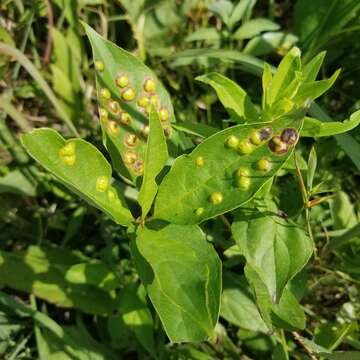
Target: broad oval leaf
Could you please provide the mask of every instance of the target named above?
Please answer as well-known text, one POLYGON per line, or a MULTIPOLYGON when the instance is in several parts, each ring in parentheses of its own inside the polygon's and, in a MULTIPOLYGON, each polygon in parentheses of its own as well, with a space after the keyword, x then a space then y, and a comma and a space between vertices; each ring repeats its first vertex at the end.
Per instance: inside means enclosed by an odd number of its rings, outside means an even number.
POLYGON ((240 86, 230 79, 218 73, 209 73, 198 77, 195 79, 213 87, 217 94, 221 103, 222 103, 228 112, 232 119, 240 123, 248 122, 248 123, 257 121, 259 117, 257 111, 250 98, 247 94, 240 86))
POLYGON ((313 247, 312 242, 303 229, 299 228, 294 224, 279 217, 274 213, 267 210, 266 214, 256 209, 252 208, 246 210, 239 209, 236 214, 232 227, 233 236, 247 262, 258 275, 262 282, 264 283, 273 302, 277 303, 280 299, 283 291, 288 282, 304 267, 312 255, 313 247))
POLYGON ((149 228, 139 228, 136 239, 132 241, 132 254, 137 270, 153 304, 171 341, 175 342, 194 341, 202 341, 212 336, 219 314, 221 287, 221 261, 211 245, 206 242, 205 237, 199 227, 193 226, 169 225, 159 230, 153 230, 149 228))
POLYGON ((159 117, 155 109, 151 109, 149 124, 149 133, 146 147, 143 182, 138 196, 138 200, 142 208, 142 218, 145 218, 150 209, 158 188, 155 179, 165 165, 168 159, 168 154, 166 141, 159 117))
POLYGON ((146 140, 148 132, 148 115, 152 103, 159 113, 161 123, 167 136, 171 136, 171 122, 175 121, 174 112, 170 98, 164 87, 153 72, 132 54, 124 50, 102 37, 88 25, 84 24, 85 29, 92 47, 96 70, 96 76, 100 121, 103 134, 103 141, 110 154, 114 168, 123 176, 133 179, 143 175, 146 147, 146 140))
POLYGON ((57 178, 71 190, 91 204, 109 215, 116 223, 127 226, 130 225, 133 219, 131 214, 125 203, 121 198, 116 188, 110 184, 112 171, 110 165, 100 151, 95 147, 89 143, 81 139, 72 139, 66 140, 58 133, 55 130, 47 128, 33 130, 29 133, 22 135, 21 140, 28 153, 38 162, 49 171, 54 174, 57 178))
POLYGON ((267 123, 235 126, 219 132, 208 138, 191 152, 176 159, 170 171, 164 179, 159 187, 158 195, 155 204, 154 217, 180 224, 193 224, 198 223, 236 208, 250 200, 262 186, 269 181, 284 164, 291 155, 295 144, 288 147, 282 155, 273 152, 269 146, 269 141, 264 141, 257 145, 249 145, 251 153, 247 154, 239 154, 239 148, 229 148, 226 143, 231 135, 241 144, 249 144, 249 139, 254 131, 258 133, 268 128, 276 138, 286 128, 290 127, 299 132, 302 125, 304 113, 302 109, 271 123, 267 123), (245 168, 248 174, 247 187, 239 188, 238 183, 237 173, 240 168, 245 168), (260 159, 268 162, 269 168, 265 171, 258 169, 260 159))

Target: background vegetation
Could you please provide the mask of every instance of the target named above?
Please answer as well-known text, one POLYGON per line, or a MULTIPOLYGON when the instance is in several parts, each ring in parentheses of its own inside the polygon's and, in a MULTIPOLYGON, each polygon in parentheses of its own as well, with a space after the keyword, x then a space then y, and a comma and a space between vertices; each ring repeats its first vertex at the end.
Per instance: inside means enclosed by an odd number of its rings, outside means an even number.
MULTIPOLYGON (((275 67, 294 44, 301 49, 303 61, 307 62, 324 49, 327 53, 319 78, 327 78, 340 66, 342 71, 334 87, 311 108, 311 115, 322 120, 343 120, 360 108, 360 43, 359 0, 311 0, 283 1, 267 0, 216 1, 212 0, 72 0, 2 0, 0 7, 0 357, 6 359, 144 359, 153 357, 163 359, 317 359, 324 349, 346 351, 328 359, 359 359, 360 269, 359 185, 360 181, 360 128, 332 137, 302 140, 297 150, 313 205, 305 218, 301 190, 295 168, 288 168, 278 175, 272 191, 272 200, 278 204, 282 216, 309 226, 317 251, 307 267, 293 281, 293 286, 306 314, 306 328, 301 331, 290 326, 272 334, 264 332, 252 313, 254 306, 242 276, 244 260, 237 251, 231 232, 232 213, 201 224, 202 228, 220 255, 225 273, 221 315, 214 340, 205 343, 176 345, 169 343, 158 319, 141 286, 132 263, 125 230, 75 196, 29 158, 19 142, 19 134, 40 126, 52 127, 67 137, 78 134, 102 149, 97 110, 93 65, 90 46, 80 22, 84 21, 116 44, 132 52, 153 69, 171 94, 179 129, 184 127, 193 133, 192 141, 182 144, 183 153, 201 140, 196 134, 228 127, 227 115, 213 91, 193 79, 209 71, 221 72, 241 85, 257 104, 261 104, 261 76, 264 59, 275 67), (109 294, 112 290, 118 294, 115 303, 109 294)), ((124 184, 125 195, 130 204, 135 197, 134 189, 124 184)))

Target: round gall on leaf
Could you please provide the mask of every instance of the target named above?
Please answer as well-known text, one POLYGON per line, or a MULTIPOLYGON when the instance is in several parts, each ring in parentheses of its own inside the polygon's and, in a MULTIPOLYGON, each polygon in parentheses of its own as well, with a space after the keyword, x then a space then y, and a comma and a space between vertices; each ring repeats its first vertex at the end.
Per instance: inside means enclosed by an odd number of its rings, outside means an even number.
POLYGON ((106 176, 99 176, 96 181, 96 190, 100 192, 104 192, 108 189, 109 183, 109 178, 106 176))
POLYGON ((136 95, 135 90, 133 88, 129 88, 125 90, 121 93, 122 100, 123 99, 125 101, 133 101, 135 99, 136 95))
POLYGON ((115 121, 108 121, 107 125, 106 123, 106 127, 107 129, 109 134, 114 137, 118 136, 120 132, 120 129, 118 125, 115 121))
POLYGON ((254 145, 251 143, 246 139, 241 141, 238 146, 238 149, 241 154, 248 154, 252 153, 255 149, 254 145))
POLYGON ((138 106, 139 106, 143 108, 147 108, 150 104, 150 98, 146 97, 147 96, 144 96, 140 97, 137 101, 138 106))
POLYGON ((264 158, 257 161, 257 169, 263 172, 267 172, 271 170, 272 164, 269 160, 264 158))
POLYGON ((272 133, 272 129, 270 127, 267 127, 260 129, 260 132, 259 130, 261 141, 265 141, 269 139, 270 138, 272 133))
POLYGON ((113 201, 116 200, 116 195, 114 191, 110 189, 109 191, 108 189, 108 193, 107 193, 109 201, 113 201))
POLYGON ((155 108, 159 107, 158 106, 158 96, 156 95, 152 95, 150 98, 151 105, 154 105, 155 108))
POLYGON ((114 101, 109 101, 109 105, 108 103, 109 109, 110 111, 115 114, 118 114, 121 109, 119 103, 117 101, 113 100, 114 101))
POLYGON ((260 145, 262 141, 262 137, 260 132, 257 130, 252 130, 250 134, 250 140, 252 144, 256 145, 260 145))
POLYGON ((203 167, 205 165, 205 161, 203 157, 204 156, 198 156, 195 161, 196 166, 199 167, 203 167))
POLYGON ((198 216, 201 216, 204 212, 205 211, 203 207, 200 207, 195 210, 195 214, 198 216))
POLYGON ((151 93, 155 92, 156 88, 156 82, 152 79, 149 78, 145 80, 144 85, 144 90, 149 93, 151 93))
POLYGON ((133 152, 135 151, 127 150, 124 155, 123 160, 126 165, 132 165, 137 159, 138 158, 137 153, 133 152))
POLYGON ((141 131, 142 136, 145 138, 147 138, 149 134, 150 130, 150 127, 148 125, 144 125, 141 131))
POLYGON ((117 86, 121 88, 125 88, 129 84, 129 80, 128 76, 123 74, 123 75, 118 76, 115 81, 117 86))
POLYGON ((242 176, 237 179, 237 185, 239 189, 244 190, 244 191, 249 189, 251 183, 251 179, 245 176, 242 176))
POLYGON ((103 108, 99 108, 99 116, 101 120, 104 120, 108 118, 108 112, 107 110, 103 108))
POLYGON ((100 60, 96 60, 95 63, 95 69, 100 72, 102 72, 104 69, 105 68, 104 63, 100 60))
POLYGON ((61 160, 65 165, 70 166, 74 165, 76 161, 76 156, 74 155, 67 155, 65 156, 60 156, 61 160))
POLYGON ((130 147, 134 147, 138 144, 139 140, 137 136, 134 134, 130 133, 126 135, 124 141, 126 146, 130 147))
POLYGON ((287 128, 283 130, 281 134, 281 140, 289 145, 293 145, 297 142, 298 138, 298 133, 296 129, 292 128, 287 128))
POLYGON ((73 142, 69 142, 59 150, 59 155, 62 156, 68 156, 75 155, 75 143, 73 142))
POLYGON ((225 143, 226 147, 230 148, 235 149, 237 148, 239 144, 239 140, 238 137, 234 136, 235 135, 231 135, 226 138, 225 143))
POLYGON ((219 204, 223 202, 223 196, 221 192, 215 192, 211 194, 210 199, 211 203, 215 205, 219 204))
POLYGON ((104 88, 103 87, 100 91, 100 96, 105 99, 107 99, 107 100, 111 98, 111 94, 109 90, 110 89, 104 88))
POLYGON ((142 160, 138 160, 136 161, 135 161, 132 167, 133 171, 138 175, 142 175, 144 171, 144 162, 142 160))
POLYGON ((130 114, 126 112, 122 112, 120 116, 120 121, 123 125, 127 125, 127 126, 131 125, 132 121, 132 118, 130 114))
POLYGON ((278 155, 282 155, 288 152, 288 144, 282 141, 280 137, 281 136, 274 136, 270 141, 268 145, 270 150, 274 153, 278 155))
POLYGON ((249 176, 250 173, 248 168, 242 167, 238 169, 236 173, 236 176, 240 178, 241 177, 245 177, 249 176))
POLYGON ((169 118, 169 111, 165 108, 161 108, 159 111, 159 117, 162 122, 164 122, 168 120, 169 118))

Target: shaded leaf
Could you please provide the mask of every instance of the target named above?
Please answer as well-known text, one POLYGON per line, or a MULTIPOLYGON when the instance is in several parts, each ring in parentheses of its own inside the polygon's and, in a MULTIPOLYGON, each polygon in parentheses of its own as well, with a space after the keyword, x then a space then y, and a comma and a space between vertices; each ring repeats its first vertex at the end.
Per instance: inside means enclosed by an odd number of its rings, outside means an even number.
POLYGON ((233 35, 233 38, 241 40, 242 39, 249 39, 265 31, 272 31, 277 30, 281 27, 279 25, 268 19, 264 18, 257 18, 248 21, 237 29, 233 35))
POLYGON ((187 226, 169 225, 159 230, 152 230, 148 228, 139 228, 136 239, 132 243, 132 254, 136 267, 169 338, 172 342, 195 341, 202 341, 212 336, 219 312, 221 288, 221 262, 211 245, 207 243, 201 230, 196 226, 187 226))

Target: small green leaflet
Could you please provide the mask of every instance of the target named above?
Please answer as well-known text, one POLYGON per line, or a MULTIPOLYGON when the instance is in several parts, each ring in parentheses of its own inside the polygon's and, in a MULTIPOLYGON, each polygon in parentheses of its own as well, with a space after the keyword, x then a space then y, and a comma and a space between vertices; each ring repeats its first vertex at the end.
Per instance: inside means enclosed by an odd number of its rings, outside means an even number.
POLYGON ((126 226, 130 225, 133 219, 131 214, 116 188, 110 184, 112 171, 110 165, 100 151, 91 144, 81 139, 72 139, 66 140, 58 133, 54 129, 44 128, 34 130, 21 136, 22 143, 27 151, 33 158, 54 175, 71 190, 91 204, 106 213, 117 223, 126 226))
POLYGON ((137 236, 132 242, 132 256, 141 279, 160 318, 167 334, 172 342, 199 341, 205 340, 212 336, 219 314, 221 287, 221 261, 212 246, 206 242, 205 237, 200 228, 196 226, 169 225, 158 230, 143 227, 138 229, 137 236))
POLYGON ((155 179, 165 165, 168 159, 168 154, 166 141, 162 127, 156 110, 152 108, 150 114, 150 119, 149 121, 150 129, 146 147, 145 158, 143 182, 138 196, 138 200, 142 208, 142 217, 144 219, 150 209, 158 188, 155 179))

